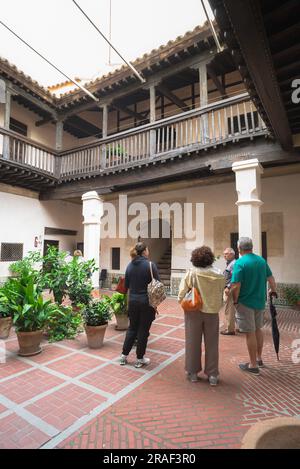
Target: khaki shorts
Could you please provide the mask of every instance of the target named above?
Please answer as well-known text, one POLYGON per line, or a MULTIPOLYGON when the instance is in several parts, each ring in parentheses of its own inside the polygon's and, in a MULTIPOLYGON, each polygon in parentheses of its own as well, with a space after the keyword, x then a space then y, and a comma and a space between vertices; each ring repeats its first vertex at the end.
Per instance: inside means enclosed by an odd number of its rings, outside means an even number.
POLYGON ((236 305, 236 314, 235 316, 238 328, 242 332, 254 332, 258 329, 262 328, 264 324, 264 314, 265 310, 259 310, 250 308, 240 303, 236 305))

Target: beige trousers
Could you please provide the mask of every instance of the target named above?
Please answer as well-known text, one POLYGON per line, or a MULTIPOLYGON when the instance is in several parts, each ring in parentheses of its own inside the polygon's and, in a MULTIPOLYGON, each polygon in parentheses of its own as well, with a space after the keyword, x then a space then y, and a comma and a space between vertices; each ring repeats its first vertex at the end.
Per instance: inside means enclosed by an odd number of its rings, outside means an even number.
POLYGON ((218 347, 219 339, 219 317, 218 313, 214 314, 199 312, 189 312, 185 314, 185 368, 188 373, 199 373, 202 369, 202 337, 204 337, 205 351, 205 364, 204 373, 208 376, 219 376, 219 371, 218 367, 219 357, 218 347))
POLYGON ((224 298, 224 312, 225 326, 225 330, 229 332, 235 332, 235 308, 233 303, 232 292, 229 292, 229 294, 227 297, 224 292, 223 300, 224 298))

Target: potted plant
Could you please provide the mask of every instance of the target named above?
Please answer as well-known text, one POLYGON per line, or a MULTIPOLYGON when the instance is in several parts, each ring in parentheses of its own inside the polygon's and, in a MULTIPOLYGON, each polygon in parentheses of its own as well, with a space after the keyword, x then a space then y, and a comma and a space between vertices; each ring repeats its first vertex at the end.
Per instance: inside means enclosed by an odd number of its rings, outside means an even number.
POLYGON ((59 251, 55 246, 49 246, 46 254, 43 258, 43 266, 40 274, 42 281, 42 289, 48 288, 53 293, 54 299, 57 304, 61 304, 63 300, 67 294, 67 284, 69 272, 68 264, 66 260, 67 252, 63 251, 59 251))
POLYGON ((120 293, 116 292, 110 298, 110 306, 112 311, 115 316, 117 324, 115 327, 116 330, 124 330, 128 329, 128 322, 129 324, 127 309, 127 295, 125 294, 120 293))
POLYGON ((49 342, 60 341, 66 339, 71 339, 75 338, 78 332, 80 332, 80 327, 82 323, 82 317, 80 312, 74 312, 71 306, 58 305, 54 303, 50 305, 49 315, 47 320, 45 332, 46 332, 49 342))
POLYGON ((19 350, 18 354, 22 356, 30 356, 38 354, 42 351, 40 345, 43 335, 43 330, 46 324, 51 311, 51 301, 49 300, 45 301, 42 296, 32 278, 29 278, 27 282, 22 282, 22 280, 17 278, 11 280, 13 288, 12 301, 11 307, 14 313, 13 316, 13 322, 15 326, 20 349, 19 350))
POLYGON ((0 339, 7 339, 10 333, 13 321, 12 316, 12 311, 10 306, 9 301, 5 293, 5 287, 1 287, 0 292, 0 339))
POLYGON ((87 337, 88 346, 94 349, 101 348, 103 344, 105 333, 108 323, 111 318, 111 311, 109 301, 105 298, 101 298, 98 300, 93 300, 83 307, 83 313, 84 325, 87 337))
POLYGON ((284 287, 283 291, 285 299, 286 299, 289 306, 296 307, 297 309, 300 308, 300 291, 298 287, 296 286, 293 286, 289 287, 284 287))
POLYGON ((72 304, 73 310, 77 311, 81 310, 79 305, 84 305, 90 303, 93 287, 90 279, 91 275, 96 269, 94 260, 86 261, 82 261, 77 257, 73 257, 72 261, 68 265, 68 270, 69 272, 67 282, 67 292, 72 304))
POLYGON ((115 276, 113 276, 111 283, 111 290, 115 291, 117 287, 119 281, 119 277, 115 276))

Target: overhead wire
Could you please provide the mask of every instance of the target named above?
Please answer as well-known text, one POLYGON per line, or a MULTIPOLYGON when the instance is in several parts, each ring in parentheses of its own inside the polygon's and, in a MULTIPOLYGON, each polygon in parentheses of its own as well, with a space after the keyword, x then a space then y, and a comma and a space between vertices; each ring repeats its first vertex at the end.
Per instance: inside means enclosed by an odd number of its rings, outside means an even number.
POLYGON ((83 86, 75 80, 70 77, 66 74, 54 64, 43 55, 39 52, 26 41, 7 25, 2 21, 0 19, 0 24, 4 27, 35 53, 61 74, 69 81, 71 82, 84 92, 91 98, 96 102, 99 103, 99 99, 83 86))
POLYGON ((133 72, 139 79, 142 83, 145 83, 146 81, 142 74, 138 72, 136 68, 128 61, 124 58, 121 54, 106 37, 90 18, 87 14, 80 6, 76 1, 77 0, 72 0, 73 2, 90 23, 117 54, 128 67, 130 67, 133 72))

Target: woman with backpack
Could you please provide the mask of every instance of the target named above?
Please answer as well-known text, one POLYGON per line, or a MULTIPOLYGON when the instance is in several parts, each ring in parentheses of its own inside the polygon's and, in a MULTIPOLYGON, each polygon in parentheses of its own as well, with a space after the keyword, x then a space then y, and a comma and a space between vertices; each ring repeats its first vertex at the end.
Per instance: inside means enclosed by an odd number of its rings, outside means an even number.
POLYGON ((201 360, 202 344, 202 336, 204 336, 205 354, 205 365, 204 372, 208 377, 210 385, 215 386, 218 382, 219 368, 218 370, 219 353, 218 349, 219 337, 219 317, 218 313, 222 305, 223 292, 225 285, 225 279, 220 270, 213 267, 214 255, 209 247, 203 246, 192 251, 191 259, 193 268, 188 271, 182 280, 179 289, 178 300, 181 304, 188 292, 195 288, 199 296, 198 298, 199 306, 198 310, 189 311, 185 309, 185 344, 186 348, 185 363, 186 372, 191 382, 198 382, 198 374, 202 368, 201 360))
POLYGON ((150 359, 143 356, 145 355, 150 328, 156 314, 156 309, 149 305, 148 286, 152 279, 151 269, 152 267, 153 279, 160 280, 156 265, 148 260, 149 254, 148 248, 144 242, 138 242, 135 247, 136 256, 132 256, 132 260, 126 268, 125 277, 125 286, 129 291, 128 311, 129 321, 129 327, 127 331, 120 360, 121 365, 127 365, 127 357, 133 346, 137 337, 137 344, 136 348, 137 360, 134 367, 138 368, 150 364, 150 359))

